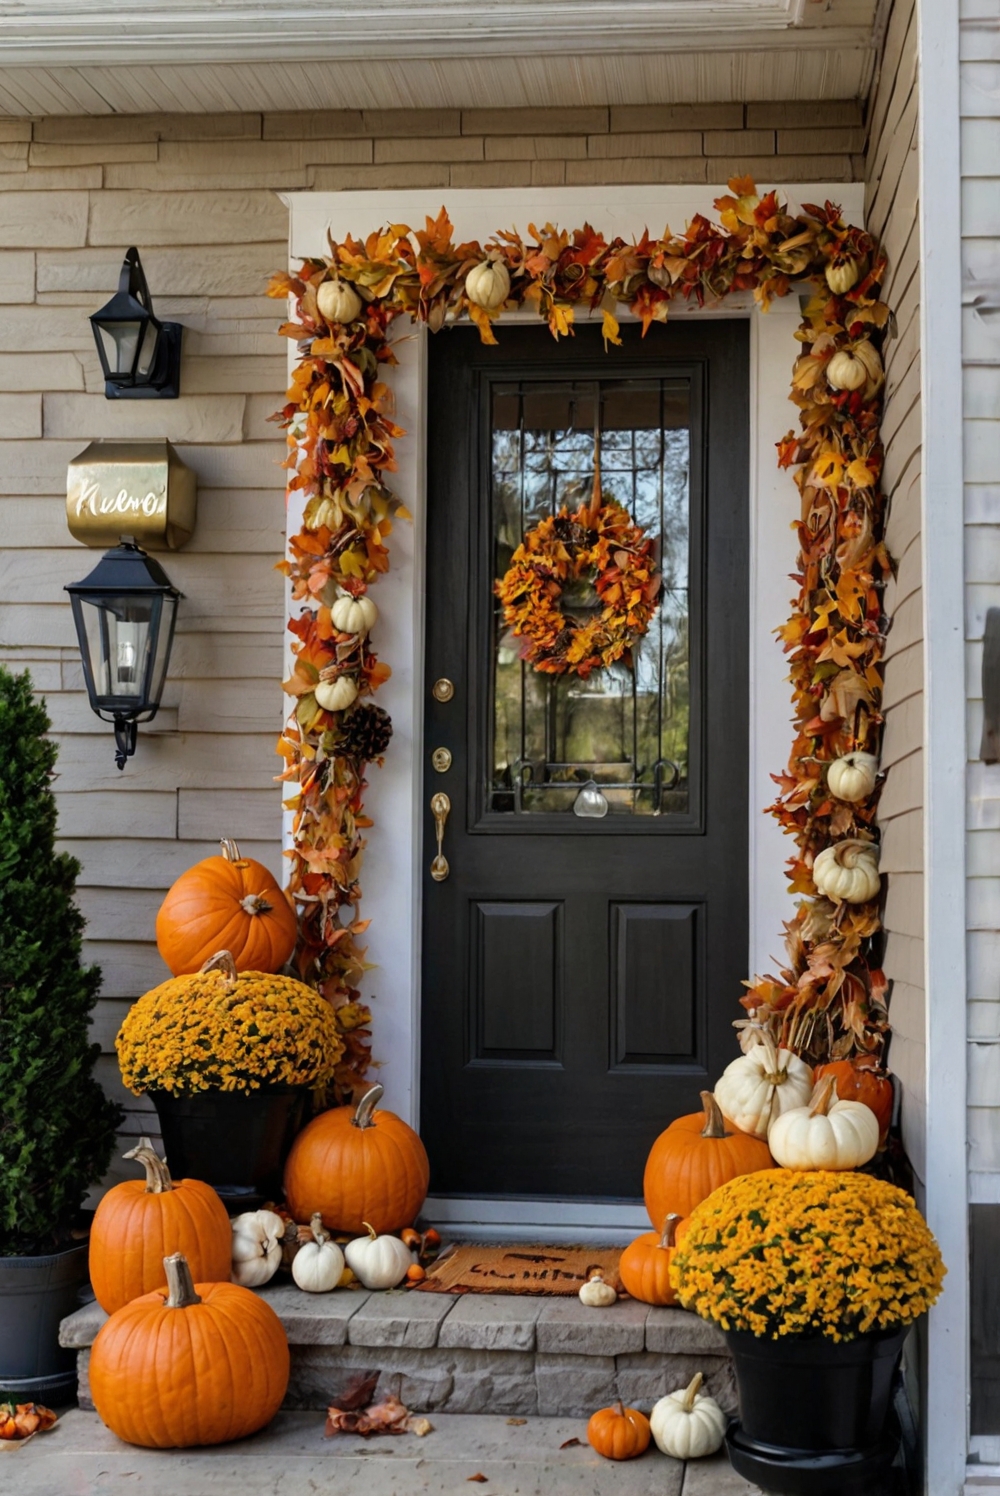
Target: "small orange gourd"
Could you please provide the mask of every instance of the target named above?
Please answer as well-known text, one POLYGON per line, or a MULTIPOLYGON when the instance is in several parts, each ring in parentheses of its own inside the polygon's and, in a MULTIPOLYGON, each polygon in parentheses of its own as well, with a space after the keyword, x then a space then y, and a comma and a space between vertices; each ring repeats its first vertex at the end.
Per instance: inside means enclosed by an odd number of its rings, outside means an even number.
POLYGON ((99 1203, 91 1227, 89 1247, 89 1273, 96 1300, 108 1314, 163 1284, 163 1257, 182 1252, 200 1281, 227 1281, 230 1275, 232 1234, 228 1214, 218 1194, 207 1184, 191 1178, 174 1182, 164 1160, 160 1159, 146 1137, 123 1157, 143 1164, 145 1180, 125 1180, 108 1191, 99 1203))
POLYGON ((289 1377, 289 1351, 284 1329, 273 1309, 255 1293, 230 1282, 194 1284, 184 1255, 174 1254, 162 1260, 167 1289, 149 1293, 115 1312, 100 1330, 92 1346, 89 1375, 92 1398, 100 1417, 121 1440, 151 1449, 216 1445, 251 1435, 271 1420, 283 1401, 289 1377))
POLYGON ((765 1141, 739 1131, 725 1120, 712 1092, 702 1091, 703 1112, 684 1116, 673 1122, 655 1141, 648 1156, 643 1183, 645 1203, 652 1223, 657 1229, 670 1213, 685 1217, 717 1188, 738 1176, 775 1166, 765 1141))
POLYGON ((891 1076, 879 1063, 875 1056, 865 1056, 858 1058, 831 1062, 817 1067, 815 1074, 816 1085, 826 1076, 832 1075, 835 1079, 837 1099, 861 1102, 873 1111, 879 1123, 880 1147, 884 1147, 891 1124, 894 1096, 891 1076))
POLYGON ((429 1181, 429 1161, 419 1135, 392 1112, 375 1109, 385 1089, 377 1084, 364 1095, 355 1112, 349 1107, 332 1108, 313 1119, 296 1138, 285 1167, 284 1184, 288 1208, 298 1220, 319 1212, 327 1229, 361 1236, 371 1225, 377 1235, 401 1231, 415 1219, 425 1199, 429 1181))
POLYGON ((676 1237, 682 1218, 674 1212, 667 1215, 661 1232, 650 1231, 639 1236, 623 1251, 619 1264, 619 1274, 623 1286, 632 1298, 651 1305, 666 1306, 676 1302, 676 1295, 670 1283, 670 1265, 676 1245, 676 1237))
POLYGON ((648 1447, 651 1439, 650 1421, 638 1410, 625 1407, 620 1400, 615 1406, 599 1410, 592 1415, 587 1425, 587 1438, 592 1447, 605 1458, 615 1460, 627 1460, 643 1454, 648 1447))
POLYGON ((158 951, 174 976, 196 973, 214 953, 224 948, 231 952, 238 971, 278 972, 290 956, 296 941, 297 923, 294 910, 270 872, 259 862, 241 857, 237 843, 224 837, 221 842, 223 855, 206 858, 181 875, 167 892, 156 919, 156 938, 158 951))

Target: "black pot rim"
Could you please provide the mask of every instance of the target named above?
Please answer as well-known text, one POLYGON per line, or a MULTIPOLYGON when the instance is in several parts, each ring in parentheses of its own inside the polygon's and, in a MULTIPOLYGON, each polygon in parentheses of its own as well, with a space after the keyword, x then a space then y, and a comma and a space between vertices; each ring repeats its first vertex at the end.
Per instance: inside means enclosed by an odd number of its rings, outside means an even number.
POLYGON ((89 1248, 88 1240, 83 1240, 53 1252, 45 1253, 26 1253, 0 1257, 0 1267, 16 1269, 20 1267, 41 1267, 50 1265, 75 1253, 88 1252, 89 1248))
POLYGON ((238 1088, 231 1090, 224 1090, 220 1087, 204 1087, 194 1091, 180 1090, 152 1087, 142 1094, 148 1095, 156 1105, 158 1101, 165 1099, 169 1101, 188 1101, 210 1096, 215 1097, 257 1097, 263 1095, 296 1095, 315 1088, 311 1086, 265 1083, 253 1088, 238 1088))
POLYGON ((741 1330, 727 1330, 723 1332, 727 1341, 734 1350, 745 1352, 762 1346, 803 1350, 825 1347, 836 1352, 880 1344, 902 1343, 913 1327, 912 1322, 904 1325, 889 1328, 873 1329, 836 1341, 831 1337, 818 1332, 793 1336, 767 1336, 741 1330))

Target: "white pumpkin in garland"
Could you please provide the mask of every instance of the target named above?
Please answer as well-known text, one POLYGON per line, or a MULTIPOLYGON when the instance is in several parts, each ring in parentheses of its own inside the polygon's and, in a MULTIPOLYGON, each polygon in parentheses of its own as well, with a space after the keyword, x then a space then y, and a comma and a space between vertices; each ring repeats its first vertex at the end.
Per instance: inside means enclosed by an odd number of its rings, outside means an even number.
POLYGON ((761 1138, 767 1138, 769 1126, 783 1111, 806 1104, 812 1093, 813 1077, 811 1068, 790 1050, 778 1048, 768 1033, 762 1033, 746 1052, 730 1063, 716 1084, 714 1096, 722 1112, 739 1130, 761 1138))
POLYGON ((402 1282, 414 1260, 409 1248, 397 1237, 389 1235, 378 1235, 370 1224, 365 1223, 368 1235, 351 1241, 345 1249, 346 1263, 364 1287, 374 1290, 393 1289, 402 1282))
POLYGON ((336 598, 331 608, 331 619, 335 628, 340 632, 365 637, 374 626, 378 617, 378 607, 366 594, 356 598, 346 594, 336 598))
POLYGON ((490 259, 472 268, 466 276, 465 290, 469 300, 482 309, 489 311, 497 311, 506 301, 510 292, 510 277, 506 266, 502 260, 490 259))
POLYGON ((357 683, 349 676, 343 675, 331 680, 320 680, 315 689, 315 696, 318 706, 329 712, 341 711, 352 705, 358 694, 357 683))
POLYGON ((883 372, 880 355, 872 343, 865 338, 850 347, 841 348, 832 355, 827 364, 826 371, 827 382, 834 389, 844 391, 857 391, 868 385, 871 394, 882 384, 883 372))
POLYGON ((312 1241, 301 1245, 293 1258, 291 1270, 293 1278, 298 1287, 307 1292, 319 1293, 331 1291, 338 1286, 344 1271, 345 1261, 343 1252, 324 1229, 321 1214, 315 1213, 311 1220, 312 1241))
POLYGON ((687 1387, 672 1392, 655 1403, 650 1415, 650 1427, 654 1441, 661 1452, 677 1460, 697 1459, 712 1455, 721 1447, 729 1420, 715 1399, 702 1391, 703 1374, 698 1372, 687 1387))
POLYGON ((232 1275, 235 1282, 243 1287, 252 1288, 262 1286, 273 1277, 282 1260, 285 1221, 274 1212, 266 1210, 242 1213, 232 1220, 232 1275))
POLYGON ((786 1111, 774 1121, 768 1133, 768 1144, 774 1158, 782 1167, 797 1170, 824 1170, 839 1171, 856 1169, 871 1159, 877 1151, 879 1142, 879 1124, 874 1112, 863 1102, 837 1101, 835 1076, 825 1076, 817 1087, 808 1106, 786 1111))
POLYGON ((317 305, 321 315, 328 324, 345 324, 356 320, 362 308, 362 300, 351 284, 338 278, 331 278, 322 282, 317 291, 317 305))
POLYGON ((878 772, 878 759, 872 754, 861 751, 854 751, 838 758, 830 763, 827 770, 827 785, 831 794, 836 798, 847 803, 858 803, 868 798, 874 789, 878 772))
POLYGON ((856 904, 864 903, 876 897, 880 889, 879 850, 877 844, 857 839, 846 839, 824 849, 815 859, 812 870, 813 881, 819 893, 834 901, 856 904))
POLYGON ((836 296, 845 295, 857 282, 861 273, 863 262, 855 259, 848 254, 835 254, 825 269, 825 277, 829 288, 836 296))

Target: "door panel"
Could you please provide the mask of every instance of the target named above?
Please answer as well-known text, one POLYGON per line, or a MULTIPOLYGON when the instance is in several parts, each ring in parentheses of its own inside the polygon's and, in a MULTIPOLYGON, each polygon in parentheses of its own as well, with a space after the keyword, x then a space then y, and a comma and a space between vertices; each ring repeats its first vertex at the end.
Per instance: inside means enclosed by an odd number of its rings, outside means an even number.
MULTIPOLYGON (((444 703, 428 692, 426 711, 422 1068, 422 1132, 430 1152, 434 1193, 635 1198, 649 1144, 670 1119, 689 1111, 728 1059, 747 949, 747 325, 740 321, 654 327, 645 341, 626 326, 623 347, 605 355, 596 327, 555 345, 545 328, 504 328, 500 348, 483 348, 474 329, 449 329, 430 341, 426 680, 451 679, 456 690, 444 703), (493 591, 524 531, 565 503, 572 512, 590 494, 597 429, 603 485, 657 541, 664 583, 661 604, 632 661, 588 676, 545 676, 527 665, 503 625, 493 591), (450 876, 435 882, 428 871, 437 846, 429 799, 442 789, 452 801, 443 841, 450 876), (452 754, 446 773, 431 767, 438 747, 452 754)), ((584 580, 567 602, 582 619, 594 605, 584 580)))

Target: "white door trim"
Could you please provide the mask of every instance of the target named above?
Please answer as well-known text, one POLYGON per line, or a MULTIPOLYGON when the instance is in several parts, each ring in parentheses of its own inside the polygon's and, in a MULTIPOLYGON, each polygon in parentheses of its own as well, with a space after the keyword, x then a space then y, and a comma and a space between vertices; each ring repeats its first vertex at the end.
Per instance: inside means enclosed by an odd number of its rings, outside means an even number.
MULTIPOLYGON (((393 488, 415 516, 412 528, 397 522, 391 540, 391 571, 378 584, 379 621, 375 649, 394 671, 378 698, 394 719, 394 738, 383 770, 372 769, 366 801, 374 820, 364 874, 364 915, 371 919, 370 958, 378 963, 368 990, 378 994, 374 1007, 374 1047, 389 1106, 415 1124, 419 1116, 419 1069, 422 729, 424 692, 423 631, 426 398, 426 331, 401 321, 396 324, 397 367, 392 373, 398 421, 408 432, 398 443, 393 488)), ((750 726, 750 936, 747 974, 773 968, 781 953, 781 925, 792 913, 783 870, 788 851, 776 822, 760 813, 775 796, 770 774, 785 767, 792 738, 786 659, 772 631, 787 618, 796 543, 789 527, 798 517, 798 494, 790 475, 776 466, 775 443, 798 420, 787 396, 800 311, 796 295, 777 303, 768 315, 757 314, 749 297, 741 294, 710 310, 679 304, 670 316, 739 316, 751 318, 750 489, 751 493, 750 726)), ((698 212, 712 215, 712 202, 726 187, 660 187, 454 190, 446 195, 457 239, 486 238, 499 227, 554 221, 573 228, 589 220, 605 234, 628 237, 669 223, 679 227, 698 212)), ((399 192, 289 193, 291 262, 327 252, 327 228, 337 237, 363 235, 387 223, 418 225, 440 208, 439 193, 399 192)), ((533 1228, 555 1238, 576 1207, 515 1201, 453 1201, 447 1206, 471 1231, 479 1219, 495 1238, 533 1228)), ((849 220, 862 222, 863 186, 823 183, 779 188, 795 209, 803 201, 839 200, 849 220)), ((635 1206, 607 1204, 601 1209, 601 1239, 612 1230, 635 1232, 635 1206)), ((296 529, 300 511, 290 505, 289 524, 296 529)), ((734 1020, 739 1016, 738 991, 732 994, 734 1020)))

